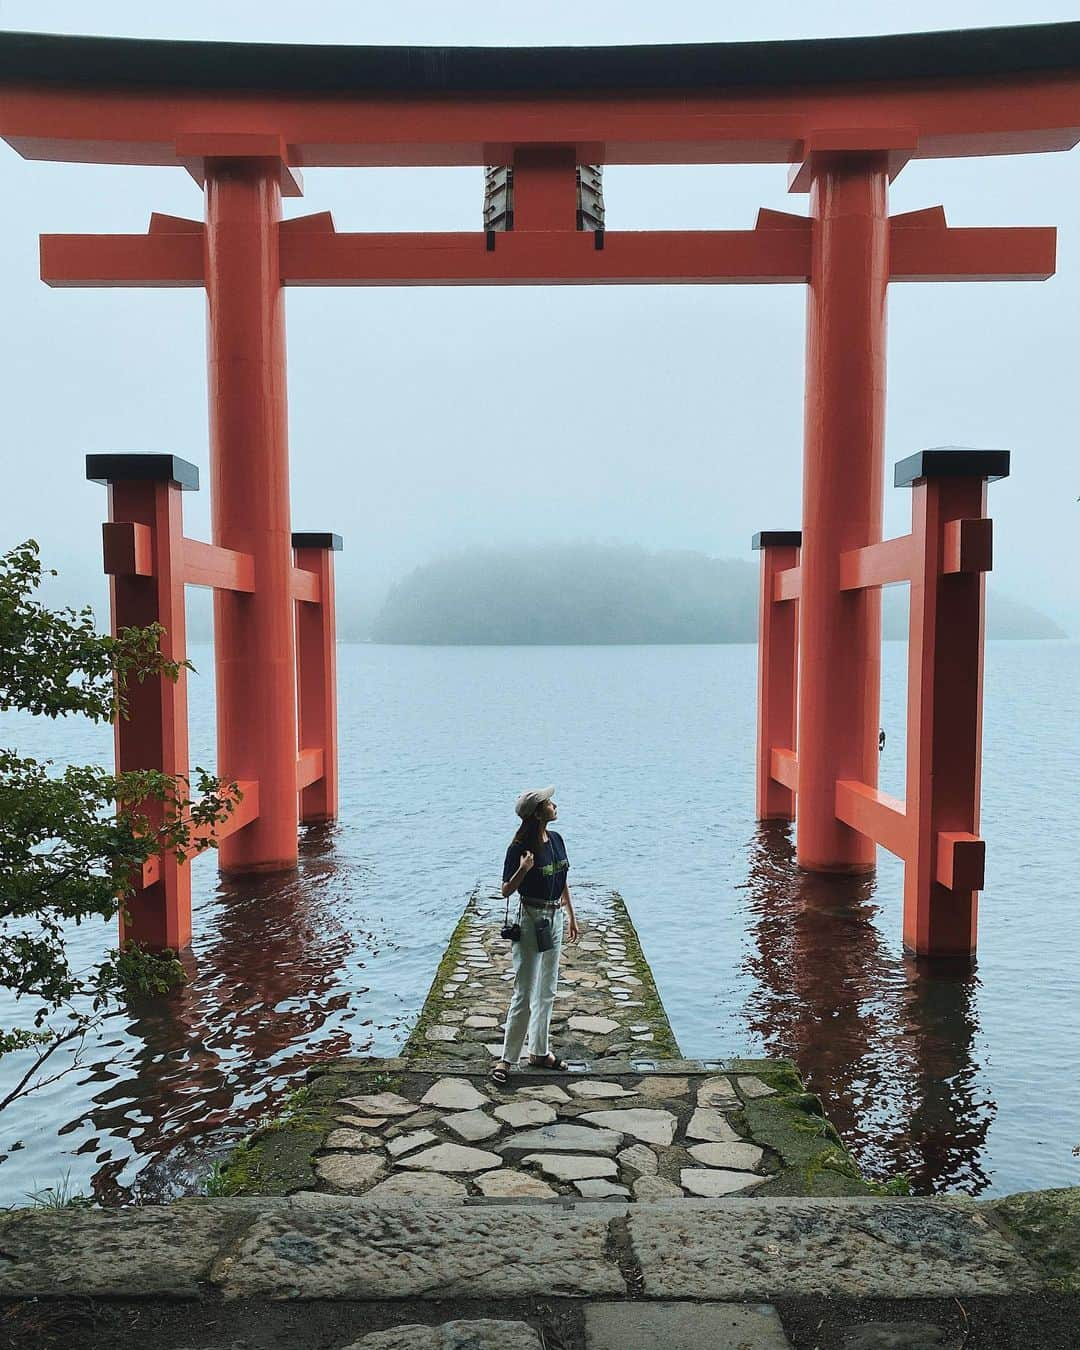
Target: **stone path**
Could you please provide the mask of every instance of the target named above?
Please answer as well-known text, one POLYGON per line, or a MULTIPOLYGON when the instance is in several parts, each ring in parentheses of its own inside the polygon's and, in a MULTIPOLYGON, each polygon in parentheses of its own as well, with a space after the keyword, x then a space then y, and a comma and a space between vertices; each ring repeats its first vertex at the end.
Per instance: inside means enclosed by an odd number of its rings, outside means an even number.
POLYGON ((239 1160, 249 1173, 262 1148, 282 1150, 292 1130, 301 1147, 296 1167, 276 1178, 277 1191, 317 1190, 364 1197, 374 1203, 585 1199, 642 1202, 757 1194, 864 1194, 869 1189, 821 1112, 820 1101, 804 1091, 791 1063, 770 1060, 717 1062, 719 1073, 696 1061, 665 1061, 648 1070, 610 1059, 579 1073, 520 1072, 501 1090, 483 1073, 454 1065, 417 1069, 407 1061, 344 1061, 315 1072, 302 1116, 255 1139, 239 1160))
POLYGON ((561 1194, 643 1200, 749 1193, 782 1168, 782 1159, 743 1136, 744 1104, 779 1094, 755 1074, 705 1075, 552 1076, 545 1082, 538 1073, 511 1092, 502 1091, 482 1076, 406 1074, 398 1091, 353 1092, 335 1099, 338 1127, 329 1131, 313 1161, 316 1178, 327 1189, 377 1200, 414 1196, 552 1199, 561 1194))
MULTIPOLYGON (((565 1059, 601 1065, 606 1060, 634 1057, 661 1059, 678 1058, 678 1048, 651 973, 622 899, 616 894, 585 883, 574 887, 574 904, 582 934, 579 944, 563 946, 552 1027, 553 1042, 565 1059)), ((403 1052, 414 1063, 455 1060, 482 1068, 500 1053, 504 1021, 512 986, 511 944, 499 936, 506 905, 494 891, 471 899, 451 938, 417 1022, 403 1052)))

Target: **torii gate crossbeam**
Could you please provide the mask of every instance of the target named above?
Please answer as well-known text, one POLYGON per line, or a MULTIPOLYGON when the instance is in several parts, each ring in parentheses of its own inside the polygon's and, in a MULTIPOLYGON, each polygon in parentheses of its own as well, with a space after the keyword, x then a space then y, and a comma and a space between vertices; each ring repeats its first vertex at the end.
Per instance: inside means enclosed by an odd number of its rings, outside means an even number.
MULTIPOLYGON (((451 286, 617 284, 806 284, 811 276, 812 224, 808 217, 762 209, 754 230, 552 232, 518 228, 491 241, 485 233, 338 233, 328 211, 280 222, 279 267, 283 286, 451 286)), ((947 228, 943 208, 892 217, 889 224, 889 281, 1042 280, 1054 274, 1055 230, 1046 227, 947 228)), ((204 224, 155 214, 145 235, 43 235, 41 243, 41 278, 53 287, 200 287, 205 285, 204 224)))

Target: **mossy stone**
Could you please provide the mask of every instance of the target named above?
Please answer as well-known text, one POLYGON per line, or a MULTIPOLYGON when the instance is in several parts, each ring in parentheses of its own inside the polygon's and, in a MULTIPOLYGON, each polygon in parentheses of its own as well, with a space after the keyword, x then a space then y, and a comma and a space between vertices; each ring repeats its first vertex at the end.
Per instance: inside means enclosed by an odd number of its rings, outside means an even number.
POLYGON ((1070 1293, 1080 1292, 1080 1186, 1014 1194, 989 1204, 990 1212, 1008 1227, 1016 1237, 1025 1256, 1041 1271, 1051 1288, 1070 1293))

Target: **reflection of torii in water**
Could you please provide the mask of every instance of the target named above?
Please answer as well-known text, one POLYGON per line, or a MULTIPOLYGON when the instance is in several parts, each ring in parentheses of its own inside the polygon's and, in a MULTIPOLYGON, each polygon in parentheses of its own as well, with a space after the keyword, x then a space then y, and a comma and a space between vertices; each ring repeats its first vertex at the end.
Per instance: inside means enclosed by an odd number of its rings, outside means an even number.
POLYGON ((825 1104, 827 1113, 869 1175, 908 1174, 917 1193, 959 1189, 976 1195, 990 1183, 981 1161, 995 1106, 979 1088, 979 1068, 971 1055, 978 1014, 974 1004, 975 978, 969 971, 927 974, 911 958, 889 955, 875 922, 874 876, 826 877, 797 868, 789 825, 777 821, 761 823, 751 845, 748 881, 748 932, 755 947, 743 964, 755 983, 745 1002, 742 1015, 770 1054, 793 1057, 825 1104))
MULTIPOLYGON (((333 1059, 370 1048, 349 1030, 350 1002, 367 989, 350 986, 345 966, 363 968, 356 949, 372 948, 373 937, 342 924, 339 896, 356 883, 348 864, 334 849, 329 826, 311 826, 300 841, 300 870, 291 877, 220 879, 214 898, 213 938, 185 957, 190 981, 163 999, 148 1000, 136 1007, 126 1033, 137 1049, 118 1077, 95 1094, 89 1117, 93 1131, 131 1146, 144 1162, 134 1187, 143 1200, 163 1201, 190 1190, 206 1171, 206 1158, 223 1139, 234 1140, 237 1130, 250 1129, 288 1084, 301 1080, 314 1058, 333 1059), (132 1129, 132 1103, 137 1103, 141 1128, 132 1129)), ((103 1137, 101 1166, 92 1178, 94 1195, 106 1203, 132 1195, 117 1180, 131 1165, 127 1149, 109 1149, 103 1137)), ((113 1077, 115 1070, 99 1063, 88 1066, 94 1078, 113 1077)))

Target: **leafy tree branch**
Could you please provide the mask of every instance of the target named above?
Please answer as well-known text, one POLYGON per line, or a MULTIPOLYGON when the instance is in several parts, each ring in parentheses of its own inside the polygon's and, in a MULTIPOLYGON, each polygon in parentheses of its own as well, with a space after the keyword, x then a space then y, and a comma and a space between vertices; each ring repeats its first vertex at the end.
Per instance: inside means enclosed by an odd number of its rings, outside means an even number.
MULTIPOLYGON (((184 978, 175 954, 152 954, 133 946, 106 951, 89 971, 75 969, 66 944, 71 928, 91 920, 114 921, 129 901, 147 860, 169 850, 183 861, 216 844, 214 830, 226 821, 242 795, 235 783, 227 785, 199 768, 191 780, 152 769, 116 774, 96 765, 58 765, 0 747, 0 982, 29 1004, 25 1025, 0 1032, 0 1055, 36 1050, 35 1063, 0 1100, 0 1109, 24 1093, 69 1071, 73 1065, 42 1081, 40 1069, 59 1048, 86 1036, 108 1010, 129 997, 162 994, 184 978), (61 1012, 67 1025, 55 1026, 61 1012)), ((177 680, 189 663, 168 660, 161 651, 162 626, 125 629, 116 637, 97 632, 90 608, 49 610, 36 596, 46 572, 32 539, 0 556, 0 711, 16 710, 51 717, 81 716, 100 723, 127 717, 129 684, 154 679, 177 680)))

